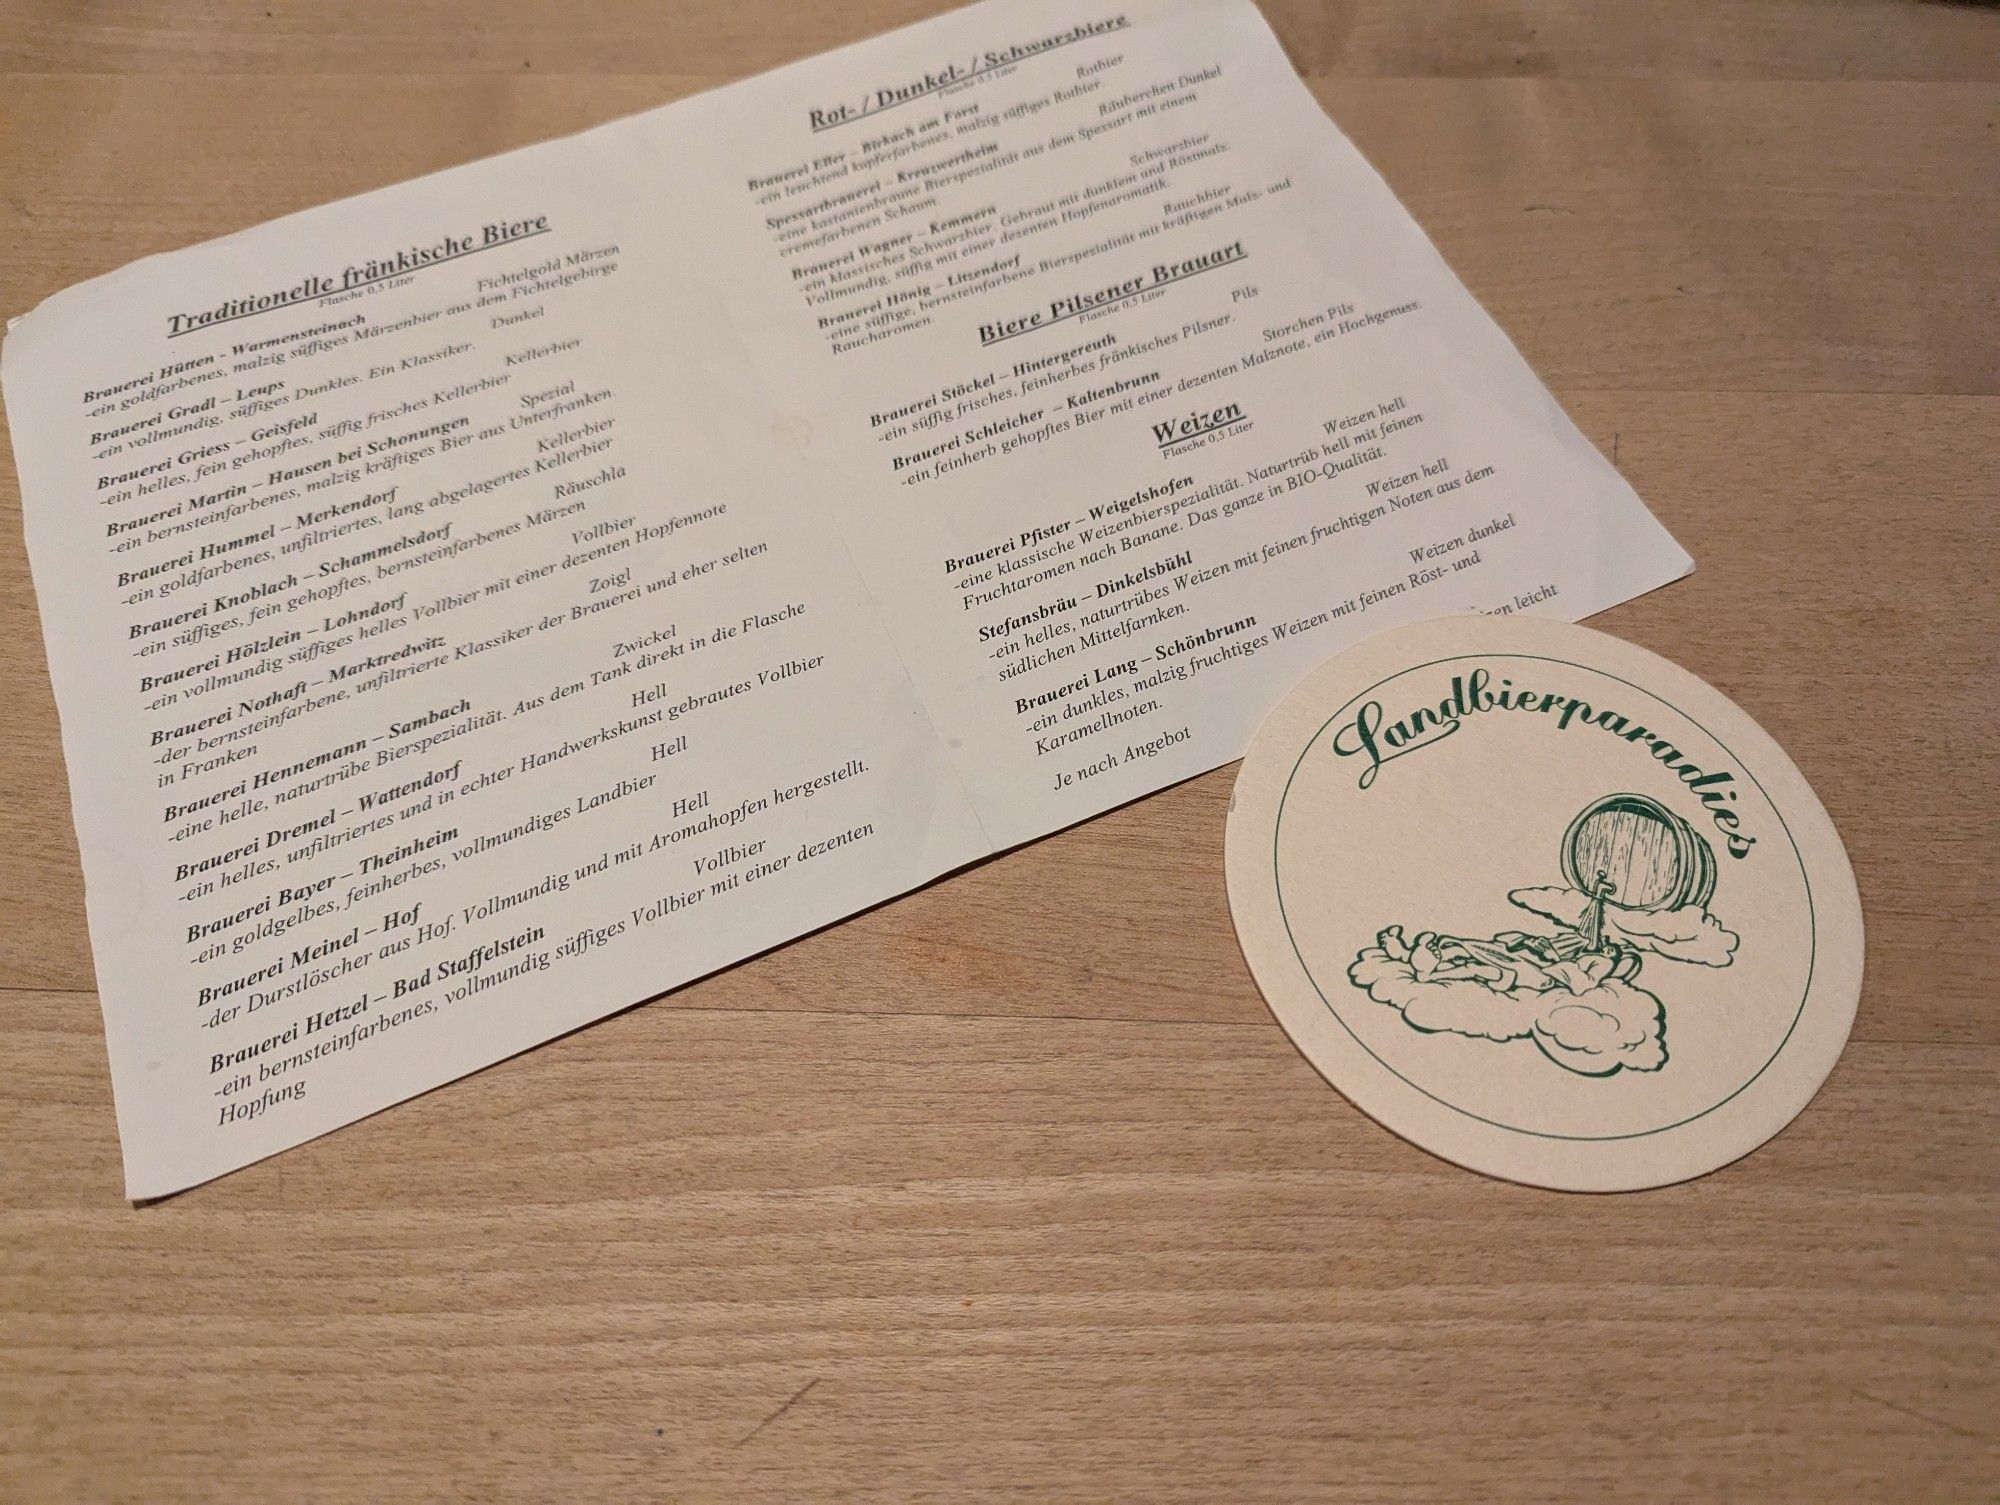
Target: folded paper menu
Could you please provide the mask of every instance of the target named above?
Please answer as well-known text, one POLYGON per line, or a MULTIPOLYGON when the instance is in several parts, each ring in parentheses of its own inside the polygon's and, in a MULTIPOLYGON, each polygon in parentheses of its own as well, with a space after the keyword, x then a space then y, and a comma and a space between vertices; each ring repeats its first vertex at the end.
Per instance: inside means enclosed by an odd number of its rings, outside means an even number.
POLYGON ((4 384, 70 778, 130 1196, 160 1196, 240 1167, 988 855, 1238 757, 1261 716, 1310 664, 1377 627, 1457 609, 1581 617, 1684 574, 1690 561, 1574 426, 1299 82, 1248 0, 996 0, 644 115, 283 219, 73 287, 15 322, 4 348, 4 384))

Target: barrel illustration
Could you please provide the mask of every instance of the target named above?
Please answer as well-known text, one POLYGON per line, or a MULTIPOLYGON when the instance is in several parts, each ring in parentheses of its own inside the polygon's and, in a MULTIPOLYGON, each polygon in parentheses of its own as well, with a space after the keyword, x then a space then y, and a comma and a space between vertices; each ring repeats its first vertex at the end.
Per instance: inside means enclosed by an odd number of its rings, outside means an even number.
POLYGON ((1619 909, 1652 911, 1677 909, 1690 904, 1706 906, 1715 889, 1716 871, 1712 847, 1692 826, 1657 801, 1635 793, 1620 793, 1595 802, 1575 817, 1564 837, 1561 858, 1565 878, 1575 888, 1619 909))

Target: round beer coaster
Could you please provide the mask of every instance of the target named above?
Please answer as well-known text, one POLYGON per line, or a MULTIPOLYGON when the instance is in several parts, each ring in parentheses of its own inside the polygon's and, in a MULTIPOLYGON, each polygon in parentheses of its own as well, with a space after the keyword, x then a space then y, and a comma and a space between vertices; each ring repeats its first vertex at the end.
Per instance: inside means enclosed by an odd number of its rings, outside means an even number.
POLYGON ((1371 1118, 1444 1159, 1495 1176, 1559 1189, 1609 1191, 1664 1185, 1715 1170, 1756 1148, 1798 1115, 1831 1070, 1849 1034, 1860 990, 1864 938, 1858 892, 1841 840, 1808 784, 1774 741, 1720 692, 1656 655, 1589 629, 1534 618, 1477 616, 1422 622, 1369 639, 1311 673, 1263 723, 1240 767, 1225 843, 1230 903, 1244 954, 1275 1016, 1316 1069, 1371 1118))

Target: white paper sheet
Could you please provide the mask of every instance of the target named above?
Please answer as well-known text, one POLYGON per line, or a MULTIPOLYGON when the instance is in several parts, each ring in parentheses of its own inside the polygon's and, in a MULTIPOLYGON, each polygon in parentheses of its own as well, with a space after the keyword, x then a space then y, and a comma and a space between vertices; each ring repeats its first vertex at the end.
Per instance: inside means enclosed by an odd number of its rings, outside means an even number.
POLYGON ((1121 7, 997 0, 642 116, 291 217, 70 288, 14 324, 4 350, 5 388, 66 751, 131 1197, 155 1197, 222 1174, 1007 847, 1239 756, 1258 719, 1309 664, 1381 625, 1465 608, 1581 617, 1681 575, 1690 561, 1571 423, 1298 81, 1246 0, 1160 0, 1121 7))

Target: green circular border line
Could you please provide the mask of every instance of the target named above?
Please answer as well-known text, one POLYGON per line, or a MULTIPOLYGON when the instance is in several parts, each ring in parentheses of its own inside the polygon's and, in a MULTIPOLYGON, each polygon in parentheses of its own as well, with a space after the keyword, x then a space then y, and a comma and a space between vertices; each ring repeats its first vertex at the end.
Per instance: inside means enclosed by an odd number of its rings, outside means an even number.
POLYGON ((1658 694, 1623 677, 1592 666, 1550 656, 1501 650, 1493 652, 1458 654, 1405 667, 1359 691, 1327 718, 1306 742, 1286 779, 1273 827, 1272 877, 1280 918, 1300 968, 1331 1017, 1372 1060, 1411 1089, 1443 1107, 1489 1127, 1534 1138, 1568 1142, 1597 1143, 1642 1139, 1681 1128, 1721 1109, 1753 1085, 1782 1055, 1802 1019, 1810 997, 1817 956, 1816 914, 1811 881, 1794 836, 1777 802, 1735 751, 1690 714, 1658 694), (1426 668, 1472 660, 1512 659, 1557 664, 1621 683, 1667 708, 1704 733, 1736 763, 1770 805, 1786 835, 1798 865, 1808 905, 1810 951, 1804 992, 1792 1021, 1772 1055, 1746 1081, 1710 1107, 1675 1122, 1647 1130, 1611 1135, 1574 1135, 1528 1129, 1491 1119, 1437 1096, 1390 1065, 1352 1029, 1324 993, 1300 949, 1288 918, 1278 866, 1278 853, 1286 802, 1300 766, 1324 733, 1354 703, 1387 683, 1426 668))

